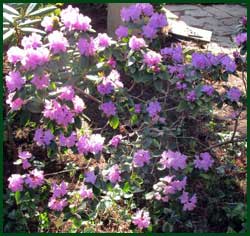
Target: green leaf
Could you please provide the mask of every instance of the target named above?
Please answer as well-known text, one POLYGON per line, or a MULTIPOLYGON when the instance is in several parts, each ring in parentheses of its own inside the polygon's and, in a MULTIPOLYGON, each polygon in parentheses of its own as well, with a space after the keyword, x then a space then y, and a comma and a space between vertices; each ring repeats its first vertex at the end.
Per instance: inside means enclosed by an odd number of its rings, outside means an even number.
POLYGON ((86 75, 86 77, 88 80, 95 81, 97 82, 101 80, 101 78, 99 76, 95 75, 86 75))
POLYGON ((5 12, 3 14, 3 18, 7 21, 13 24, 14 22, 13 16, 14 18, 15 16, 16 15, 11 15, 5 12))
POLYGON ((16 204, 19 205, 20 203, 21 195, 20 191, 16 191, 18 192, 15 192, 15 196, 16 204))
POLYGON ((39 3, 30 3, 27 8, 25 14, 26 15, 27 15, 33 11, 36 7, 38 4, 39 3))
POLYGON ((15 9, 13 7, 6 5, 8 4, 3 4, 3 11, 6 12, 13 14, 17 16, 19 15, 19 12, 15 9))
POLYGON ((48 6, 50 7, 46 7, 33 12, 30 14, 28 15, 31 16, 40 16, 46 14, 55 10, 56 9, 58 8, 55 6, 48 6))
POLYGON ((37 19, 31 20, 29 19, 24 22, 19 24, 19 26, 24 26, 31 25, 37 23, 41 21, 41 19, 37 19))
POLYGON ((24 32, 35 32, 39 34, 45 34, 45 32, 41 30, 34 28, 29 27, 25 27, 20 29, 24 32))
POLYGON ((132 125, 136 124, 138 120, 138 116, 135 114, 132 115, 130 120, 131 124, 132 125))
POLYGON ((128 58, 127 65, 128 67, 132 65, 136 62, 136 58, 132 56, 128 58))
POLYGON ((154 86, 157 91, 160 92, 162 91, 163 85, 161 80, 158 80, 154 81, 154 86))
POLYGON ((120 121, 119 123, 119 118, 116 116, 112 116, 114 117, 110 118, 109 122, 110 126, 114 129, 117 129, 119 125, 120 121))
POLYGON ((15 32, 15 30, 14 29, 10 29, 8 32, 4 33, 3 38, 4 43, 8 38, 10 38, 15 32))
POLYGON ((123 187, 123 191, 126 193, 130 192, 131 188, 130 184, 128 183, 130 182, 126 182, 123 187))

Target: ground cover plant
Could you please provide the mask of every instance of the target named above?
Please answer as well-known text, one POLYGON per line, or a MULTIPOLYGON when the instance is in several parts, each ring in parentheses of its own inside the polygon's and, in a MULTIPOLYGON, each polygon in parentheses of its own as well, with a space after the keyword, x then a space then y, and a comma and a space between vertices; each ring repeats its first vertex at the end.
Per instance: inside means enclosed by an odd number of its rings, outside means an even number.
POLYGON ((5 102, 8 106, 5 111, 5 153, 10 157, 5 167, 5 189, 4 220, 5 232, 191 232, 244 232, 246 218, 245 207, 245 165, 246 137, 241 137, 237 131, 238 118, 246 109, 246 91, 226 84, 230 76, 239 77, 246 86, 246 17, 242 18, 235 40, 240 49, 232 56, 224 54, 215 55, 210 52, 193 51, 185 50, 181 44, 173 43, 165 33, 168 23, 167 16, 149 3, 132 5, 121 10, 122 25, 117 28, 116 33, 117 38, 113 39, 105 33, 98 33, 91 27, 91 19, 70 5, 60 11, 59 15, 45 16, 41 22, 45 35, 34 33, 23 37, 19 45, 10 47, 6 53, 10 69, 5 77, 5 102), (233 133, 219 128, 225 124, 221 124, 214 118, 214 110, 223 110, 226 105, 234 111, 229 117, 235 124, 233 133), (220 153, 216 151, 221 146, 220 153), (237 164, 241 160, 241 165, 237 164))

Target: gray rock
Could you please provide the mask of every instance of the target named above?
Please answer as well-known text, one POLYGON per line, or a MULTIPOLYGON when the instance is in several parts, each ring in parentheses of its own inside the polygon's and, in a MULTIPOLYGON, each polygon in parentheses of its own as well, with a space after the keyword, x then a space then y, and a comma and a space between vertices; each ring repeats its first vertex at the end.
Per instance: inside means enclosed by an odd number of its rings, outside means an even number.
POLYGON ((228 18, 226 17, 231 17, 231 15, 230 15, 225 12, 221 10, 220 10, 213 5, 211 6, 204 7, 204 11, 205 10, 210 13, 214 16, 215 16, 215 18, 219 19, 228 18))
POLYGON ((185 10, 185 15, 187 15, 197 17, 201 17, 212 16, 211 14, 203 9, 197 9, 195 10, 185 10))
POLYGON ((166 7, 166 8, 171 11, 175 12, 187 10, 197 10, 202 9, 199 6, 199 4, 193 4, 195 5, 189 4, 175 4, 171 5, 173 4, 169 5, 170 4, 164 6, 166 7))
POLYGON ((243 17, 241 16, 246 15, 247 9, 244 7, 238 4, 225 4, 221 5, 214 5, 214 7, 215 7, 223 12, 225 12, 232 16, 239 17, 243 17))

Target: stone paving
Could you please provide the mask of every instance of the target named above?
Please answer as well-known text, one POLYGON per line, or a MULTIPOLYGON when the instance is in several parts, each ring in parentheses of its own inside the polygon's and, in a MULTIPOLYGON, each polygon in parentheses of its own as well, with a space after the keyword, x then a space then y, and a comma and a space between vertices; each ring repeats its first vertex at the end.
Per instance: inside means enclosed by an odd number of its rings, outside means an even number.
POLYGON ((242 16, 246 15, 247 11, 246 7, 238 4, 208 4, 204 5, 198 4, 193 5, 191 4, 175 4, 173 5, 166 5, 166 8, 176 15, 181 20, 188 24, 190 26, 212 31, 213 32, 211 42, 205 45, 206 49, 215 52, 213 53, 218 53, 222 52, 231 54, 236 48, 233 42, 236 27, 239 23, 242 16))

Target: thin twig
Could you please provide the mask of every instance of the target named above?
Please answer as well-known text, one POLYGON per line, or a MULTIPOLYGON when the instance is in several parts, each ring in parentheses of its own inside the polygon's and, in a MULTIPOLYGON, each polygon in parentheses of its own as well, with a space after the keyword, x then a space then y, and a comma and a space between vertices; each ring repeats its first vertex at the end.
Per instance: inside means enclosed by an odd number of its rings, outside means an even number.
POLYGON ((89 94, 85 93, 84 91, 79 88, 76 87, 74 88, 86 97, 89 98, 89 99, 94 101, 99 104, 103 103, 98 99, 89 94))
POLYGON ((215 148, 225 145, 232 143, 241 142, 245 140, 246 140, 246 136, 245 138, 241 138, 232 140, 230 140, 217 144, 211 146, 203 150, 203 151, 207 151, 212 149, 215 148))
POLYGON ((81 168, 76 169, 72 169, 64 170, 56 172, 49 173, 44 175, 46 177, 48 176, 52 176, 65 173, 73 171, 77 171, 86 169, 86 166, 81 168))

